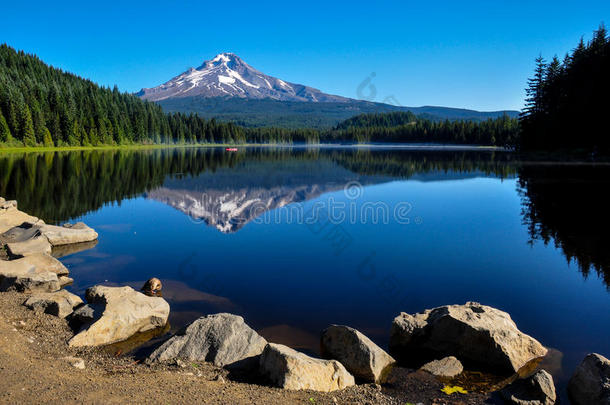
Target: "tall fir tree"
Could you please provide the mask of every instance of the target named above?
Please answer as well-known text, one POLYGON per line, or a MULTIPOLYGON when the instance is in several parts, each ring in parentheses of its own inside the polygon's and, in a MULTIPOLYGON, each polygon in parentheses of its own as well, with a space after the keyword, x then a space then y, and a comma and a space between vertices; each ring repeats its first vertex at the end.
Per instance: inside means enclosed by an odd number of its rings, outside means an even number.
POLYGON ((12 136, 7 122, 1 112, 0 113, 0 142, 5 143, 12 141, 12 136))
POLYGON ((26 104, 22 111, 21 120, 22 138, 24 145, 28 147, 32 147, 36 146, 36 138, 31 113, 29 108, 26 104))

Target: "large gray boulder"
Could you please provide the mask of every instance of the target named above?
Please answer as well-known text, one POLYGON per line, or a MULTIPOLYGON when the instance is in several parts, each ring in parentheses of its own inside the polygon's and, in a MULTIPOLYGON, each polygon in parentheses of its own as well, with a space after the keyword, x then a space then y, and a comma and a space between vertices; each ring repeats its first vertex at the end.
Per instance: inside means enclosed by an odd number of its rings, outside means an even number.
POLYGON ((546 354, 547 350, 535 339, 519 331, 509 314, 491 307, 468 301, 465 305, 449 305, 427 310, 413 315, 402 313, 393 320, 389 346, 391 354, 400 361, 407 362, 423 358, 431 359, 449 356, 500 372, 514 373, 527 363, 546 354))
POLYGON ((591 404, 610 405, 610 360, 599 354, 593 353, 587 355, 578 367, 569 382, 568 387, 570 398, 574 404, 579 405, 591 404))
POLYGON ((522 405, 551 405, 555 404, 556 398, 556 392, 552 376, 544 370, 540 370, 528 378, 523 379, 519 379, 509 385, 499 392, 507 404, 522 405))
POLYGON ((438 377, 449 378, 455 377, 463 372, 463 366, 459 360, 453 356, 449 356, 439 360, 435 360, 425 364, 420 369, 428 372, 438 377))
POLYGON ((57 316, 61 318, 65 318, 73 312, 74 308, 83 303, 82 299, 76 295, 65 290, 61 290, 53 293, 38 293, 31 296, 25 301, 24 305, 29 308, 35 311, 40 311, 49 314, 57 316))
POLYGON ((258 358, 267 344, 266 340, 259 335, 245 323, 243 317, 227 313, 220 313, 199 318, 176 334, 157 349, 149 357, 147 362, 160 362, 178 359, 194 361, 206 361, 221 367, 228 366, 238 366, 249 367, 257 364, 258 358))
POLYGON ((94 241, 98 238, 98 234, 94 230, 83 223, 81 222, 74 224, 64 224, 63 226, 43 225, 40 228, 41 232, 48 240, 52 246, 56 246, 94 241))
POLYGON ((67 271, 57 260, 47 255, 42 255, 38 254, 11 261, 0 260, 0 291, 37 292, 51 292, 58 291, 61 287, 61 283, 58 277, 58 273, 63 274, 67 271))
POLYGON ((332 325, 322 332, 321 341, 321 351, 322 357, 338 360, 355 378, 365 382, 379 383, 384 381, 390 371, 395 360, 367 337, 357 330, 348 326, 336 325, 332 325))
POLYGON ((86 291, 86 300, 94 309, 94 318, 93 322, 84 326, 79 333, 69 341, 69 345, 77 347, 84 346, 97 346, 109 344, 125 340, 137 333, 147 331, 164 326, 167 322, 170 310, 169 304, 162 297, 149 297, 129 287, 117 287, 95 286, 86 291))
POLYGON ((354 377, 348 372, 342 364, 335 360, 324 360, 313 358, 283 345, 270 343, 265 348, 260 358, 260 373, 266 377, 275 385, 281 388, 296 390, 310 390, 328 392, 355 385, 354 377))

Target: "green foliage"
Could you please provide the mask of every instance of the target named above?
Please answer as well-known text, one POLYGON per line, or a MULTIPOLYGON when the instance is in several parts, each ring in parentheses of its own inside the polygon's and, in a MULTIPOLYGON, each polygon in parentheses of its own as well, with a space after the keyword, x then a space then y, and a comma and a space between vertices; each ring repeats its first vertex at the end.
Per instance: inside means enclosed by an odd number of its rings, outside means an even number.
POLYGON ((12 136, 7 122, 1 112, 0 113, 0 142, 4 143, 5 142, 9 142, 12 140, 12 136))
POLYGON ((510 146, 514 145, 518 131, 518 121, 505 115, 496 119, 490 119, 481 122, 465 121, 434 121, 421 118, 410 112, 395 112, 383 114, 366 114, 351 118, 340 124, 323 139, 350 140, 355 142, 436 143, 467 144, 510 146))
POLYGON ((29 107, 26 104, 21 111, 21 125, 20 125, 22 137, 23 142, 25 146, 36 146, 36 140, 33 123, 29 107))
POLYGON ((536 59, 536 67, 534 75, 528 82, 526 105, 520 117, 521 131, 519 146, 521 150, 570 150, 581 149, 591 151, 610 152, 610 139, 607 135, 607 124, 608 96, 610 89, 610 41, 603 23, 594 34, 592 40, 587 43, 582 39, 574 50, 561 61, 555 56, 548 65, 541 56, 536 59))
POLYGON ((99 86, 90 81, 48 66, 35 56, 14 49, 3 43, 0 47, 0 115, 4 117, 0 122, 0 142, 7 143, 9 134, 26 146, 34 146, 39 143, 45 143, 45 128, 50 132, 53 143, 58 146, 66 145, 75 146, 84 145, 150 143, 158 142, 173 143, 177 140, 190 143, 204 143, 214 139, 220 139, 219 132, 223 133, 226 140, 244 139, 244 130, 234 124, 212 123, 192 114, 165 114, 159 105, 140 100, 136 95, 120 93, 116 87, 112 89, 99 86))
POLYGON ((50 132, 45 126, 44 130, 43 141, 43 145, 46 147, 53 147, 54 145, 54 143, 50 132))

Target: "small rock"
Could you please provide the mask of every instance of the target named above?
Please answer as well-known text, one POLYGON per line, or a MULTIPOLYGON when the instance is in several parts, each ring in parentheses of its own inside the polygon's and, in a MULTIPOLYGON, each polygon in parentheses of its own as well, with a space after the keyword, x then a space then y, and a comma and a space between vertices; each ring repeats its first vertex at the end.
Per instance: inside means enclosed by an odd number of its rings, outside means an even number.
POLYGON ((499 392, 508 404, 521 405, 551 405, 555 404, 556 398, 555 388, 552 376, 544 370, 540 370, 528 378, 517 380, 499 392))
POLYGON ((154 296, 158 294, 162 289, 162 285, 161 281, 157 278, 152 278, 147 281, 146 282, 141 289, 141 291, 147 295, 152 296, 154 296))
POLYGON ((221 375, 217 375, 214 380, 214 381, 224 384, 226 382, 224 377, 221 375))
POLYGON ((336 325, 332 325, 322 332, 321 343, 321 351, 323 357, 337 360, 356 378, 365 382, 383 382, 395 361, 394 359, 367 337, 357 330, 348 326, 336 325))
POLYGON ((73 308, 83 303, 81 298, 65 290, 61 290, 53 293, 39 293, 33 295, 25 301, 24 305, 29 308, 35 311, 41 311, 45 313, 57 316, 61 318, 65 318, 73 312, 73 308))
POLYGON ((273 384, 281 388, 296 390, 310 389, 316 391, 328 392, 355 385, 354 377, 348 372, 342 364, 335 360, 325 360, 313 358, 283 345, 270 343, 265 348, 260 358, 260 371, 262 375, 267 377, 273 384))
POLYGON ((75 368, 80 369, 85 369, 85 363, 83 359, 81 358, 67 356, 63 358, 63 359, 75 368))
POLYGON ((568 385, 568 390, 570 398, 575 405, 586 405, 591 404, 610 405, 610 360, 596 353, 592 353, 587 355, 577 368, 568 385))
POLYGON ((181 367, 179 368, 184 368, 188 367, 188 363, 187 363, 180 359, 176 359, 175 362, 176 366, 181 367))
POLYGON ((463 372, 463 367, 460 361, 456 357, 450 356, 442 359, 433 361, 428 363, 421 367, 421 369, 439 377, 453 378, 463 372))

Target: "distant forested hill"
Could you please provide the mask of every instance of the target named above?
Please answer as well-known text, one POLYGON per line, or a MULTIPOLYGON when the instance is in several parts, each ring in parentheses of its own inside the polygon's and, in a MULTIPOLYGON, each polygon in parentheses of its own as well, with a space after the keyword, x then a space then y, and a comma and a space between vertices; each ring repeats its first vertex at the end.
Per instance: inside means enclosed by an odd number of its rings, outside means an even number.
POLYGON ((207 121, 195 115, 189 116, 178 113, 168 115, 155 103, 143 101, 133 95, 121 92, 115 87, 111 89, 99 86, 91 81, 49 66, 33 55, 16 51, 4 43, 0 48, 0 143, 30 146, 67 146, 110 144, 193 142, 204 142, 230 140, 245 141, 243 130, 235 125, 207 121))
POLYGON ((161 100, 157 102, 165 111, 172 112, 195 113, 204 118, 215 118, 221 121, 231 122, 247 127, 311 128, 322 129, 327 129, 335 126, 342 121, 361 114, 370 113, 381 113, 399 111, 410 111, 422 117, 433 121, 454 120, 465 120, 477 122, 500 117, 506 115, 513 118, 518 116, 518 111, 505 111, 483 112, 464 109, 428 106, 422 107, 405 107, 359 100, 338 103, 330 102, 306 102, 280 101, 268 99, 224 98, 184 97, 161 100))
POLYGON ((417 116, 409 111, 374 114, 362 114, 344 121, 329 130, 270 128, 247 128, 247 139, 252 142, 260 143, 270 139, 300 139, 313 142, 332 142, 339 143, 343 142, 364 143, 375 142, 384 143, 422 143, 487 145, 506 146, 511 147, 515 144, 519 126, 517 119, 505 115, 499 118, 478 122, 466 120, 450 121, 433 121, 417 116))
POLYGON ((417 116, 411 112, 393 112, 382 114, 364 114, 348 119, 337 125, 335 129, 330 132, 330 137, 336 139, 355 139, 361 142, 386 142, 403 143, 407 142, 424 143, 442 143, 511 146, 515 144, 519 126, 517 119, 505 115, 498 118, 477 122, 469 120, 454 120, 434 121, 417 116))
POLYGON ((536 69, 533 77, 529 81, 528 94, 526 107, 521 117, 521 141, 519 146, 523 150, 571 150, 584 149, 592 152, 596 151, 610 153, 610 139, 608 127, 608 112, 610 108, 610 40, 603 24, 594 34, 592 40, 587 43, 582 39, 575 49, 561 61, 555 56, 548 64, 541 56, 536 59, 536 69))

